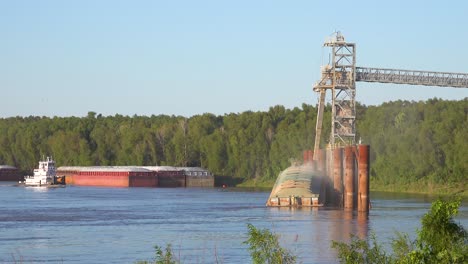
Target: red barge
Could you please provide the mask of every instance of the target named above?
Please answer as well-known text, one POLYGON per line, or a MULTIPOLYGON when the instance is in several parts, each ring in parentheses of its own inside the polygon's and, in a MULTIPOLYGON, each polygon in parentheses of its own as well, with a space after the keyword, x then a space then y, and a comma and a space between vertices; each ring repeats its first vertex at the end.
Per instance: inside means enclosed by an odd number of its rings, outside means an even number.
POLYGON ((89 167, 67 166, 65 167, 59 167, 56 172, 61 175, 65 175, 66 185, 91 186, 116 187, 214 187, 214 175, 205 169, 194 167, 147 166, 95 166, 89 167))

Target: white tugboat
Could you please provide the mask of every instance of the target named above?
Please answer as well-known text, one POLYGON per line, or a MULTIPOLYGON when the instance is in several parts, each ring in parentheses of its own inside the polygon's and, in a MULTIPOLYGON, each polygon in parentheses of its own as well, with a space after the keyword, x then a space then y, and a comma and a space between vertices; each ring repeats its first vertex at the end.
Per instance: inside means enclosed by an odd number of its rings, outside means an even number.
POLYGON ((39 166, 36 170, 35 168, 33 176, 25 176, 24 186, 42 186, 65 185, 65 176, 56 176, 56 172, 55 161, 51 157, 47 157, 47 159, 43 161, 39 161, 39 166))

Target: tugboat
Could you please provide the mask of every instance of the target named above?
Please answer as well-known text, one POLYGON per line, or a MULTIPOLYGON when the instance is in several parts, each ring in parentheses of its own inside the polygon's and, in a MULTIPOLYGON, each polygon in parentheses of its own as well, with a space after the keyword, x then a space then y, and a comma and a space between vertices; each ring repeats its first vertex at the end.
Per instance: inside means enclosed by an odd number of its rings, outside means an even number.
POLYGON ((33 176, 25 176, 24 186, 37 186, 52 187, 65 186, 65 176, 56 176, 56 172, 55 161, 51 157, 47 157, 47 159, 39 162, 39 166, 36 170, 35 168, 33 176))

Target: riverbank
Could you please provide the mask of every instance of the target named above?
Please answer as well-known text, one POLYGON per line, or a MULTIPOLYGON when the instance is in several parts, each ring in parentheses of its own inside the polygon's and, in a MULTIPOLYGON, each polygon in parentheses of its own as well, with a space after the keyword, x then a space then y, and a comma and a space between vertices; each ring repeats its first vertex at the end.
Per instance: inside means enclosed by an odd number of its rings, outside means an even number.
POLYGON ((397 183, 385 184, 375 180, 371 182, 370 187, 371 191, 388 192, 411 193, 417 194, 421 194, 442 195, 442 196, 449 195, 458 195, 462 197, 468 197, 468 189, 467 183, 455 183, 439 184, 423 180, 415 182, 411 182, 406 184, 395 184, 397 183))
POLYGON ((271 190, 275 183, 276 179, 274 180, 258 180, 250 179, 236 185, 236 187, 245 188, 256 188, 260 189, 271 190))
MULTIPOLYGON (((455 194, 464 197, 468 198, 468 184, 458 183, 437 184, 430 182, 425 181, 421 181, 413 182, 405 184, 386 184, 382 182, 372 179, 370 185, 370 190, 377 192, 386 192, 409 193, 420 194, 443 195, 451 195, 455 194)), ((251 179, 236 185, 236 187, 247 188, 252 188, 266 190, 271 190, 276 180, 268 180, 264 181, 260 180, 253 180, 251 179)))

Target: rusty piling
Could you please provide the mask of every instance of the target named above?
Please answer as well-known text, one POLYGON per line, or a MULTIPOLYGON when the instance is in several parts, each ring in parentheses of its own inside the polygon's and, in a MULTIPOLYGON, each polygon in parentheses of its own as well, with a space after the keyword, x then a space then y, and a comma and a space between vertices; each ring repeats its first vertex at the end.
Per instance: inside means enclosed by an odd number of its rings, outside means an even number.
POLYGON ((303 153, 303 164, 305 164, 309 163, 309 152, 308 150, 304 150, 303 153))
POLYGON ((338 206, 342 206, 343 203, 342 198, 343 189, 342 174, 343 174, 342 157, 343 149, 341 148, 337 148, 333 150, 333 192, 334 194, 332 203, 338 206))
POLYGON ((344 208, 354 209, 354 185, 355 173, 354 166, 355 156, 353 152, 353 147, 355 146, 346 146, 344 150, 345 155, 344 184, 344 208))
POLYGON ((358 211, 363 212, 369 212, 369 153, 370 145, 359 145, 358 148, 359 157, 358 162, 358 202, 358 211))
POLYGON ((326 159, 325 154, 325 150, 321 149, 319 149, 317 153, 318 154, 317 159, 317 169, 322 172, 321 173, 325 174, 326 159))

